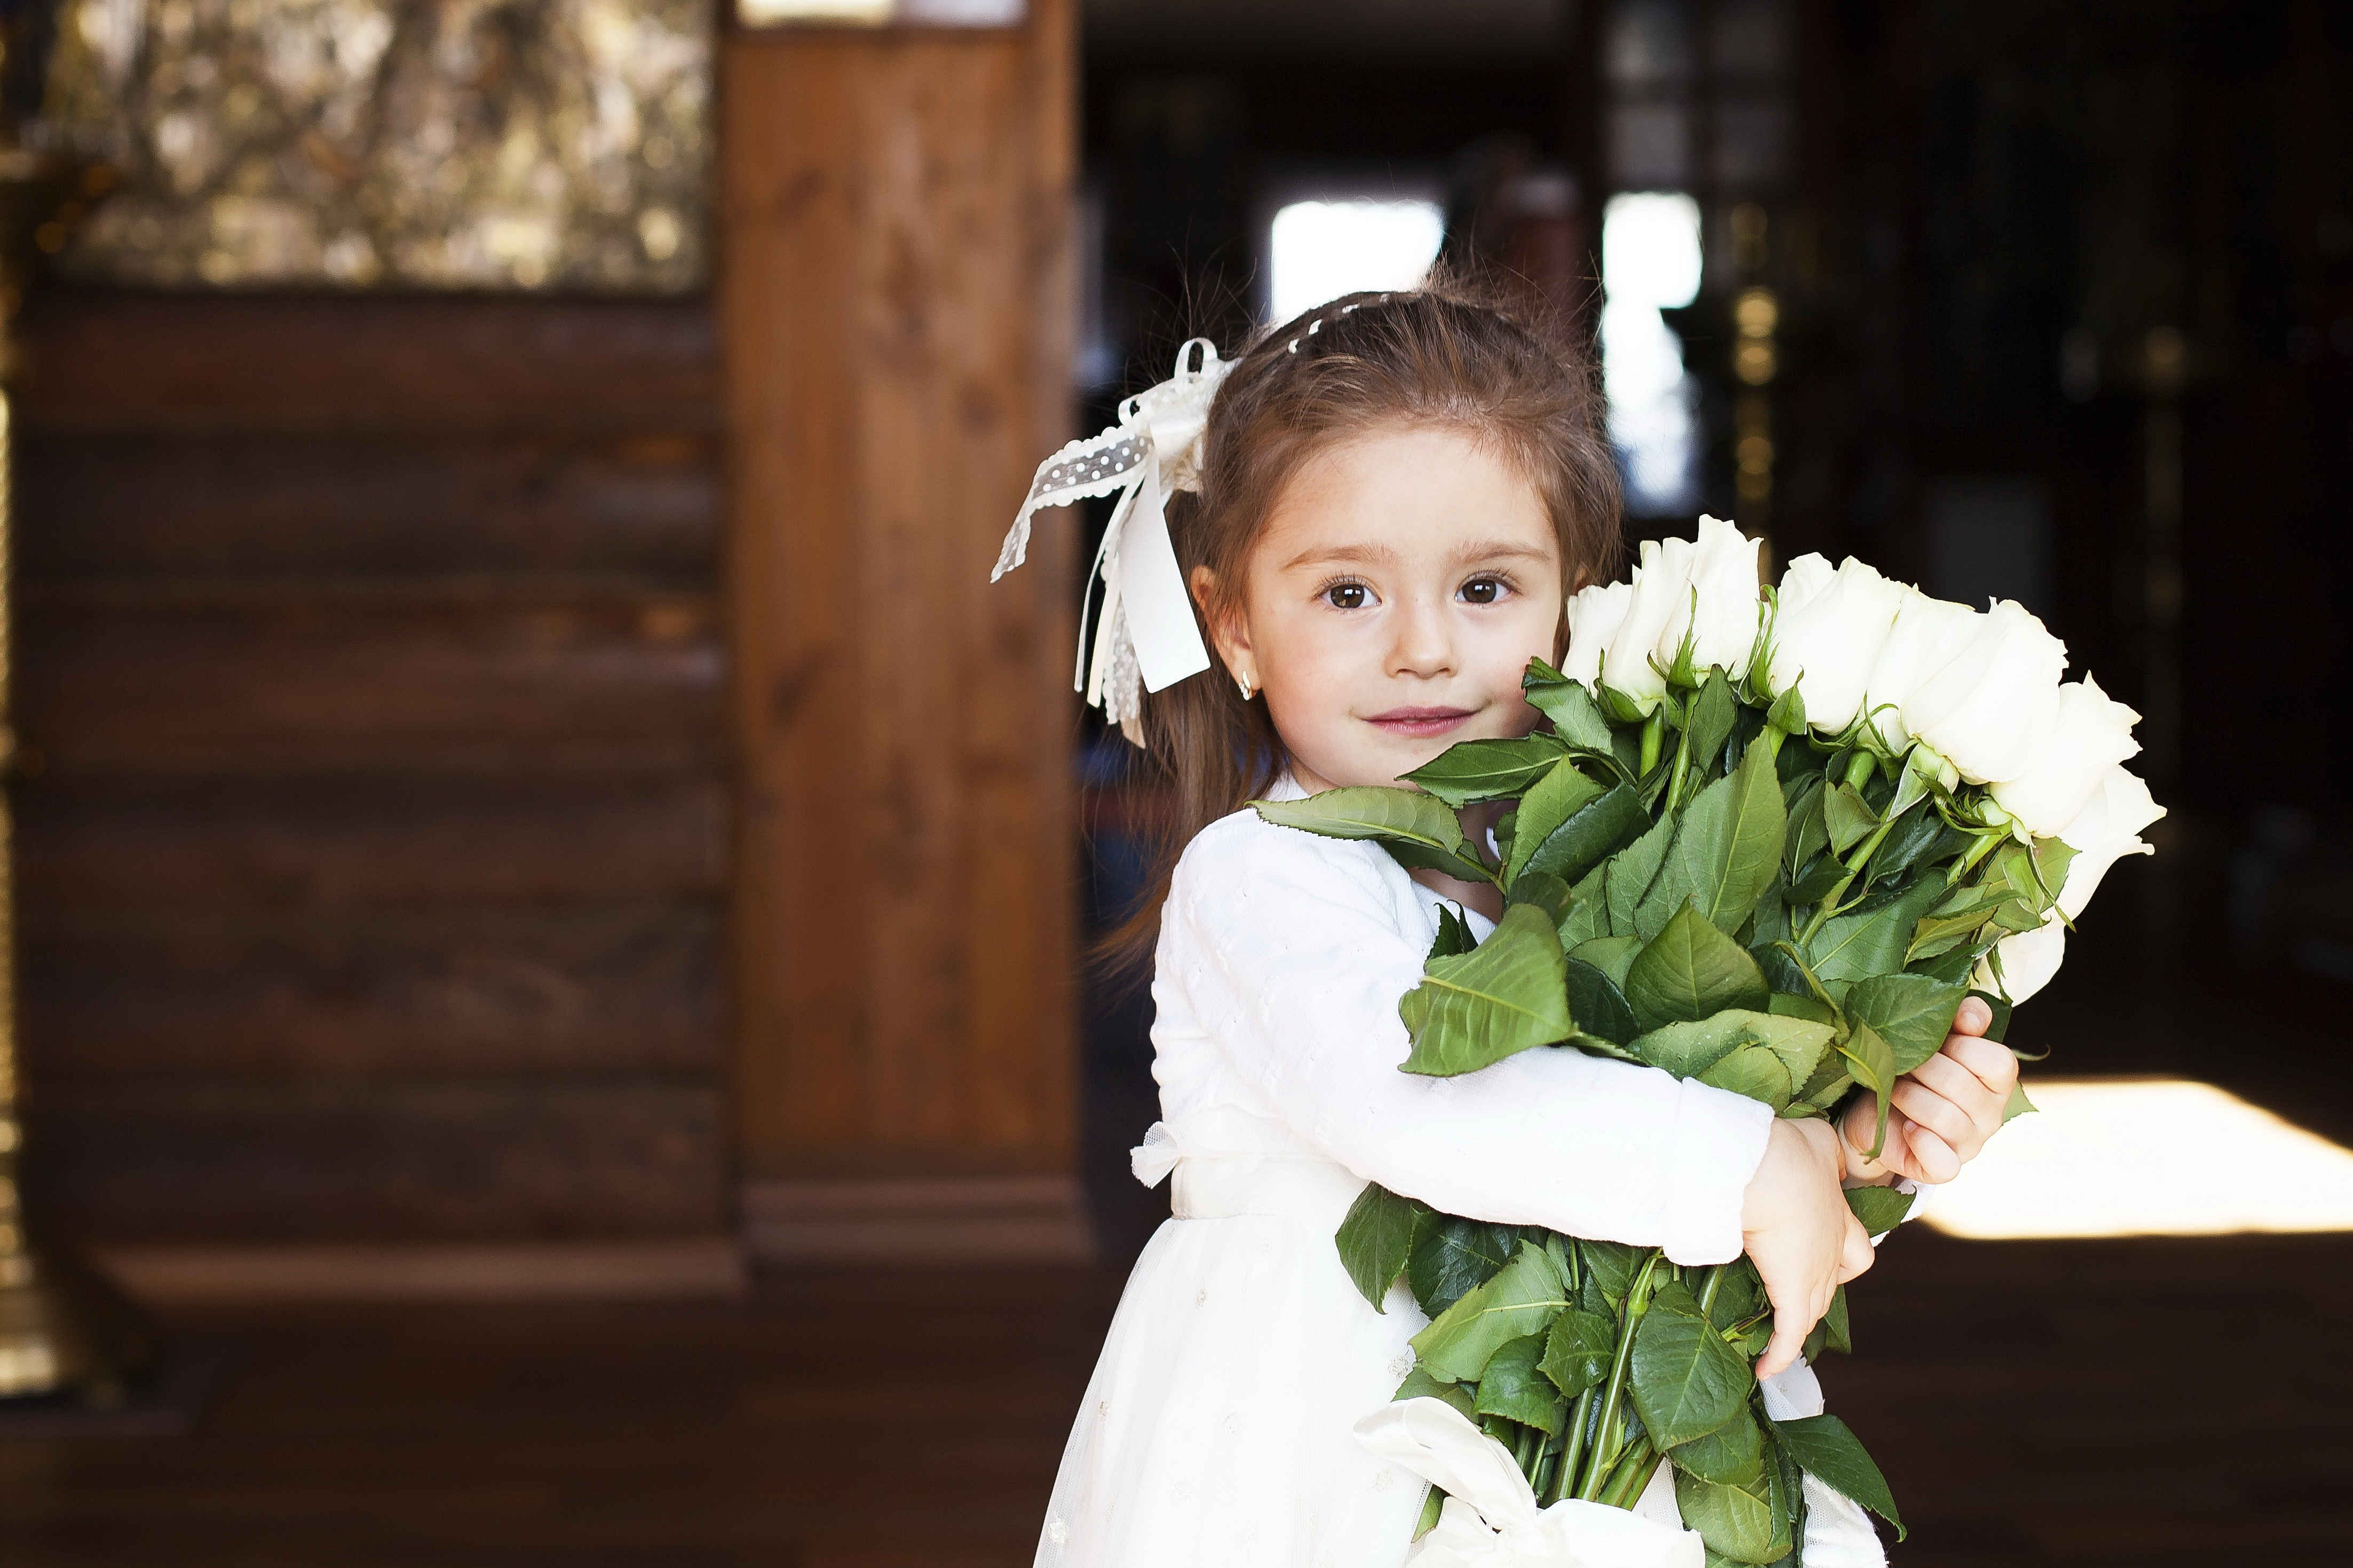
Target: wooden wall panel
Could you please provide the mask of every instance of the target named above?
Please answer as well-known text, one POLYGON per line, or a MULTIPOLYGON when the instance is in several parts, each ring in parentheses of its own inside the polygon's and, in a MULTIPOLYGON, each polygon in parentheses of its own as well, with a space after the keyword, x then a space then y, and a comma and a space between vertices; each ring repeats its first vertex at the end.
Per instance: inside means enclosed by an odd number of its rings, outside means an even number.
POLYGON ((716 586, 722 444, 708 306, 506 300, 217 298, 55 292, 29 314, 20 410, 20 718, 33 773, 18 785, 32 1194, 51 1224, 109 1242, 191 1247, 709 1236, 729 1224, 721 906, 727 880, 726 660, 716 586))
POLYGON ((736 892, 739 1125, 748 1168, 778 1178, 905 1172, 1068 1172, 1074 1149, 1071 1037, 1073 822, 1069 763, 1075 709, 1067 687, 1072 579, 1066 529, 1043 528, 1026 571, 992 589, 987 574, 1036 461, 1069 435, 1070 206, 1073 146, 1071 12, 1066 0, 1039 0, 1018 33, 737 34, 725 53, 723 286, 732 454, 731 594, 743 792, 736 892))
MULTIPOLYGON (((644 1079, 514 1086, 475 1076, 344 1079, 311 1075, 291 1080, 248 1076, 51 1086, 41 1097, 42 1198, 69 1215, 137 1217, 136 1240, 260 1242, 569 1237, 709 1232, 724 1199, 712 1151, 723 1133, 715 1084, 644 1079)), ((125 1228, 120 1218, 106 1232, 118 1240, 125 1228)))

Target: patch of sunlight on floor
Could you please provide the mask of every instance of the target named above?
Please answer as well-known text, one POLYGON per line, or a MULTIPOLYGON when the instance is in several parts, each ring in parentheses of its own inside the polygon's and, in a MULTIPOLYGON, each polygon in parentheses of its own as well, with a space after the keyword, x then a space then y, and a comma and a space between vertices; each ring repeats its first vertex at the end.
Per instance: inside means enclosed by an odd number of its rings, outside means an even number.
POLYGON ((1934 1191, 1923 1206, 1922 1222, 1957 1237, 1998 1239, 2353 1231, 2353 1152, 2213 1086, 2181 1079, 2030 1079, 2025 1087, 2039 1113, 2011 1121, 1954 1183, 1934 1191))

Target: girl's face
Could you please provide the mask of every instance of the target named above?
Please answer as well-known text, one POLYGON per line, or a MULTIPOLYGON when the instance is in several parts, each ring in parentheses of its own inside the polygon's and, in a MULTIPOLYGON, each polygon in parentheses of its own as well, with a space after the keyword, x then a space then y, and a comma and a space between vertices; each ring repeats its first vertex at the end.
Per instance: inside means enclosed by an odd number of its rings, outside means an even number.
MULTIPOLYGON (((1538 716, 1522 697, 1521 676, 1531 657, 1553 657, 1564 609, 1562 552, 1538 492, 1504 458, 1457 430, 1409 427, 1371 433, 1317 453, 1283 489, 1249 561, 1234 609, 1211 629, 1227 670, 1261 690, 1299 784, 1307 790, 1391 784, 1460 741, 1525 735, 1538 716)), ((1205 597, 1215 582, 1206 567, 1195 569, 1195 593, 1205 597)))

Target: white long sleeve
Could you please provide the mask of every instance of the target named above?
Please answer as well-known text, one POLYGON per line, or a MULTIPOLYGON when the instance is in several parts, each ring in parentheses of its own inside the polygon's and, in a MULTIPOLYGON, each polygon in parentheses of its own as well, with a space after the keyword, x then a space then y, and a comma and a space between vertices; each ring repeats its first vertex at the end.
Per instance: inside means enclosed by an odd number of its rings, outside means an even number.
POLYGON ((1170 1121, 1221 1102, 1279 1121, 1309 1149, 1360 1175, 1450 1213, 1662 1248, 1677 1264, 1714 1264, 1739 1254, 1742 1194, 1762 1157, 1772 1117, 1768 1108, 1736 1094, 1570 1049, 1535 1048, 1461 1079, 1430 1079, 1398 1070, 1410 1048, 1397 1003, 1418 982, 1435 922, 1432 898, 1377 847, 1267 825, 1247 811, 1211 825, 1185 851, 1164 910, 1155 983, 1157 1072, 1170 1121))

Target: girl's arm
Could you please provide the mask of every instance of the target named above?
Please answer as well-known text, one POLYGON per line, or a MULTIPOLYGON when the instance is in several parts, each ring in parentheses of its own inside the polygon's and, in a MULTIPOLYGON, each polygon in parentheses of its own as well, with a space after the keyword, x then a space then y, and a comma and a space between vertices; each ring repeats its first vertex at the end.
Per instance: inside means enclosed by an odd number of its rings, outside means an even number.
POLYGON ((1743 1197, 1764 1156, 1774 1117, 1762 1103, 1663 1072, 1565 1049, 1535 1048, 1461 1079, 1431 1079, 1398 1070, 1409 1047, 1397 1003, 1420 978, 1425 952, 1396 929, 1404 879, 1362 847, 1238 817, 1208 829, 1186 853, 1164 913, 1162 969, 1176 966, 1202 1027, 1234 1068, 1308 1143, 1356 1173, 1452 1214, 1662 1248, 1678 1264, 1725 1262, 1743 1251, 1743 1197))

